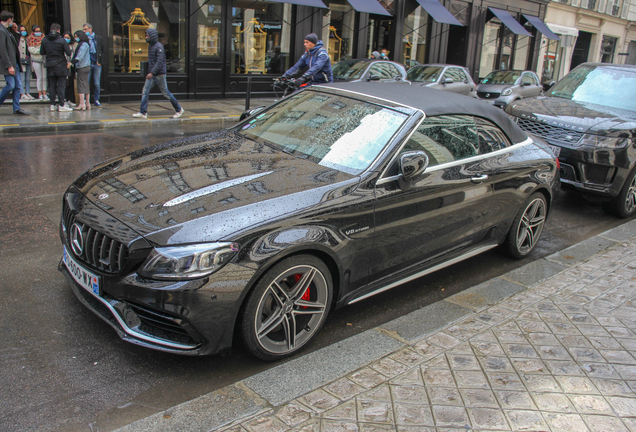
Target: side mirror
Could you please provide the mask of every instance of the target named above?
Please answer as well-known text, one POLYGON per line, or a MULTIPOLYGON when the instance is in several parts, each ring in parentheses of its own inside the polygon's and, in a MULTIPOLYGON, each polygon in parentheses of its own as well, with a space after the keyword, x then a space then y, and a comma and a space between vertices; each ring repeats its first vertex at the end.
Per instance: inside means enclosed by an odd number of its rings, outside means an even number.
POLYGON ((239 121, 241 121, 249 117, 250 117, 266 108, 265 106, 261 106, 253 108, 252 108, 243 112, 240 117, 239 121))
POLYGON ((425 152, 421 151, 410 151, 402 154, 400 158, 400 166, 401 174, 399 178, 399 185, 402 190, 407 190, 411 189, 413 184, 425 170, 428 167, 429 159, 425 152))
POLYGON ((370 78, 369 76, 368 81, 378 81, 382 78, 378 75, 370 75, 370 78))
POLYGON ((443 80, 443 84, 450 84, 454 83, 454 80, 451 78, 446 78, 443 80))

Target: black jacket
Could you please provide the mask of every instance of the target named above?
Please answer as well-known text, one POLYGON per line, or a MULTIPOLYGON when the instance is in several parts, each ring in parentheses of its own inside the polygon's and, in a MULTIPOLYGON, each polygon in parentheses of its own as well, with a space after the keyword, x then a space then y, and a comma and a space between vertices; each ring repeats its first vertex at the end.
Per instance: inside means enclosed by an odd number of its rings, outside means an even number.
MULTIPOLYGON (((102 63, 103 56, 104 52, 104 47, 102 39, 103 38, 99 35, 95 34, 94 40, 95 44, 96 54, 96 63, 97 63, 101 65, 102 63)), ((89 50, 90 48, 90 41, 89 43, 89 50)))
POLYGON ((70 71, 67 67, 67 56, 71 56, 72 52, 68 44, 58 32, 50 32, 42 41, 39 54, 46 55, 47 76, 66 76, 70 75, 70 71))
POLYGON ((154 75, 162 75, 167 73, 166 64, 166 56, 164 47, 158 40, 158 32, 154 29, 151 28, 146 31, 149 40, 148 63, 148 72, 154 75))
POLYGON ((17 67, 16 73, 22 71, 17 41, 12 32, 1 24, 0 27, 0 75, 9 75, 8 70, 9 67, 17 67))

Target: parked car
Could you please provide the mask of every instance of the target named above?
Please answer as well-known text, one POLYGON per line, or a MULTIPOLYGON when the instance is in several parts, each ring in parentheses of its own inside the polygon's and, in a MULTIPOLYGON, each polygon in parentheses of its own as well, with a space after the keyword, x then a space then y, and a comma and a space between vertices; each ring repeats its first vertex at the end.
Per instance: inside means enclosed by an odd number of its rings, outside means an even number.
POLYGON ((477 96, 482 99, 497 106, 502 108, 516 100, 531 97, 539 96, 542 92, 543 88, 536 74, 532 71, 510 70, 498 70, 490 73, 477 86, 477 96))
POLYGON ((410 68, 407 73, 407 79, 413 83, 419 83, 423 86, 439 90, 448 91, 468 96, 477 97, 476 92, 476 86, 470 75, 470 73, 467 68, 460 66, 444 64, 428 64, 426 65, 421 65, 410 68))
POLYGON ((505 110, 514 117, 521 128, 546 140, 561 161, 561 181, 564 188, 581 192, 590 198, 603 202, 603 207, 606 212, 619 217, 628 217, 634 214, 636 207, 636 66, 626 65, 584 63, 573 70, 554 86, 546 96, 514 102, 505 110))
POLYGON ((354 59, 352 60, 341 60, 332 67, 335 82, 366 82, 370 81, 386 83, 387 82, 406 82, 406 68, 400 63, 387 60, 373 59, 354 59))
POLYGON ((305 88, 226 130, 149 147, 101 163, 79 176, 64 194, 60 233, 64 254, 59 266, 77 297, 129 342, 167 352, 189 355, 211 354, 229 348, 234 337, 243 341, 248 350, 261 359, 272 360, 292 355, 312 340, 333 308, 340 308, 501 245, 512 257, 528 256, 539 240, 559 183, 556 158, 543 141, 530 138, 500 110, 469 98, 412 86, 385 86, 369 83, 345 83, 305 88))

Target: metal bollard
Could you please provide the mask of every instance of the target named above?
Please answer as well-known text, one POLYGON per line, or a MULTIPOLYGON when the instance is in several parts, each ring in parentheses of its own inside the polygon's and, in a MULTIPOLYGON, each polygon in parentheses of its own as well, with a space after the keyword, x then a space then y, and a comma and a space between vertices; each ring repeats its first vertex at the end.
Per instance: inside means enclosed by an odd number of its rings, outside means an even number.
POLYGON ((245 107, 245 111, 249 110, 250 105, 251 91, 252 78, 253 77, 249 76, 247 78, 247 87, 246 94, 245 107))

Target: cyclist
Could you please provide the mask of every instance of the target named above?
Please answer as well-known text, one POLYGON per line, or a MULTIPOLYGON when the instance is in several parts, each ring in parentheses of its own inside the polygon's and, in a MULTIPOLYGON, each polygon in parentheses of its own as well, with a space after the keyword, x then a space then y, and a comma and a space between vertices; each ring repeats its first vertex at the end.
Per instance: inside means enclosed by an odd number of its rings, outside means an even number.
POLYGON ((333 82, 333 76, 330 59, 322 41, 319 41, 316 33, 310 33, 304 39, 304 45, 306 50, 297 63, 284 73, 283 78, 289 79, 295 74, 300 71, 307 70, 299 77, 294 80, 295 87, 299 87, 307 82, 309 85, 333 82))

